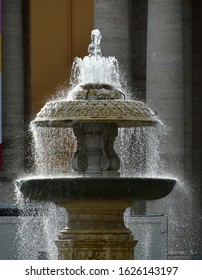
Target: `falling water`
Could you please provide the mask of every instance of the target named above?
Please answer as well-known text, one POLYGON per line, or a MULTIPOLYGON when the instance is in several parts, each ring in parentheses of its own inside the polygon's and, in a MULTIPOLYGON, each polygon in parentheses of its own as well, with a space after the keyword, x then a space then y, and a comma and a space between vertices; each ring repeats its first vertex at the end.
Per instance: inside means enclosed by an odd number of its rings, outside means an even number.
POLYGON ((57 234, 60 229, 65 227, 66 223, 63 221, 67 221, 67 215, 66 211, 62 208, 58 207, 53 203, 30 203, 29 201, 25 201, 22 197, 20 192, 16 187, 16 195, 19 211, 20 209, 20 215, 18 219, 18 230, 15 241, 18 245, 18 250, 17 254, 19 259, 57 259, 57 248, 54 241, 57 239, 57 234))
POLYGON ((88 51, 89 55, 84 57, 83 59, 79 58, 75 58, 73 63, 71 77, 70 82, 73 88, 78 84, 97 83, 103 84, 108 84, 114 86, 118 89, 121 89, 119 67, 117 59, 114 57, 103 57, 101 53, 100 47, 101 35, 98 29, 92 31, 91 36, 92 43, 89 46, 88 51))
POLYGON ((70 162, 76 147, 75 142, 75 138, 72 129, 68 128, 58 128, 50 127, 52 128, 42 127, 36 127, 31 123, 31 129, 33 137, 34 153, 35 173, 39 175, 47 175, 66 174, 71 172, 71 166, 70 162))
POLYGON ((166 163, 163 159, 161 145, 165 140, 167 131, 166 132, 166 127, 163 123, 159 121, 156 125, 157 126, 153 127, 147 128, 146 133, 146 173, 148 177, 165 177, 165 173, 167 176, 166 167, 166 163))
POLYGON ((146 153, 145 146, 145 128, 143 127, 139 127, 135 128, 123 128, 119 129, 119 136, 118 136, 115 144, 115 148, 119 156, 122 160, 121 169, 120 167, 121 176, 126 177, 136 177, 145 176, 146 169, 145 168, 145 151, 146 153))

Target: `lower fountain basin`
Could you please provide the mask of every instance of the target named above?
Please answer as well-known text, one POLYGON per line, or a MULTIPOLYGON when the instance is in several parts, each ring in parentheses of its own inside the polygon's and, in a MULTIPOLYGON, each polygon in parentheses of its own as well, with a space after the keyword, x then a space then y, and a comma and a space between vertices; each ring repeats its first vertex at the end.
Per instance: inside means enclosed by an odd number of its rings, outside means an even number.
POLYGON ((67 260, 81 259, 84 260, 96 259, 103 260, 129 260, 134 259, 134 247, 137 242, 132 235, 130 230, 125 227, 124 220, 124 212, 126 208, 131 206, 138 200, 153 200, 163 198, 171 192, 175 185, 176 181, 172 179, 148 178, 138 178, 80 177, 60 177, 50 178, 33 178, 19 179, 16 183, 24 197, 36 201, 57 202, 58 205, 65 208, 68 214, 68 218, 67 227, 61 231, 56 242, 58 249, 58 259, 67 260))
POLYGON ((19 179, 16 183, 24 197, 36 201, 49 201, 59 202, 64 201, 68 202, 90 200, 104 200, 102 201, 109 200, 122 200, 126 201, 130 204, 138 200, 154 200, 162 198, 169 194, 175 186, 176 180, 172 179, 158 178, 128 178, 124 177, 120 178, 107 178, 103 177, 101 178, 87 177, 83 178, 79 177, 57 177, 53 178, 39 178, 19 179))

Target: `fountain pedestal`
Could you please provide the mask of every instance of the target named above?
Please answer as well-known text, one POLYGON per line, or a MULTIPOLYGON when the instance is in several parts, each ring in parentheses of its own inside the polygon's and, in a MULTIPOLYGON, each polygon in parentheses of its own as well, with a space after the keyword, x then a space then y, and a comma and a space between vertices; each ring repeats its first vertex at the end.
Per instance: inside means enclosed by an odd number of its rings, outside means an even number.
POLYGON ((68 203, 60 205, 66 208, 68 212, 68 227, 60 232, 59 238, 56 242, 58 249, 58 259, 79 259, 84 260, 88 259, 101 260, 110 260, 121 259, 125 260, 130 259, 134 259, 134 247, 138 241, 134 241, 131 231, 125 228, 123 217, 123 213, 126 207, 125 203, 122 201, 90 201, 86 202, 79 201, 81 202, 68 203))

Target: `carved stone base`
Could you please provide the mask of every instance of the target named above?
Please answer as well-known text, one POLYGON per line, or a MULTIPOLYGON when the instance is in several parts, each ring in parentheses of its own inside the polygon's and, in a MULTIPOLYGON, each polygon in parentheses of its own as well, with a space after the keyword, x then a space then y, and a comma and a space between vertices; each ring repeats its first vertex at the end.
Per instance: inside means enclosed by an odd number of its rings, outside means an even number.
MULTIPOLYGON (((98 238, 102 237, 100 233, 97 240, 87 240, 89 239, 84 240, 62 239, 56 241, 58 248, 58 259, 63 260, 103 260, 129 260, 134 259, 134 247, 137 241, 133 241, 128 234, 129 239, 124 241, 125 240, 103 240, 98 238)), ((119 233, 115 233, 114 238, 119 237, 119 233)))
POLYGON ((73 259, 71 260, 78 259, 83 260, 87 259, 96 260, 125 260, 134 259, 134 247, 138 241, 134 240, 130 230, 126 229, 123 220, 123 214, 126 207, 123 202, 117 201, 102 201, 99 200, 95 201, 89 201, 84 203, 81 201, 66 205, 62 205, 68 210, 68 227, 60 232, 59 238, 56 242, 58 249, 58 259, 73 259))

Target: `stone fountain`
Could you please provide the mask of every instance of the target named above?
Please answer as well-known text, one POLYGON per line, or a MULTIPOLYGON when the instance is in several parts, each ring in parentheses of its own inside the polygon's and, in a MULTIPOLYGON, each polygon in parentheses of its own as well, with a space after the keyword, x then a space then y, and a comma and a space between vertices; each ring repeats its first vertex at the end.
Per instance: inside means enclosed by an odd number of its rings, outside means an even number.
POLYGON ((114 148, 114 142, 118 134, 118 128, 125 127, 154 126, 157 121, 152 111, 142 102, 127 99, 120 87, 117 59, 110 57, 103 57, 100 48, 101 36, 99 30, 92 30, 91 41, 88 49, 89 55, 82 60, 77 58, 74 63, 74 72, 72 76, 77 80, 66 98, 57 99, 46 103, 32 123, 33 127, 72 127, 76 139, 77 147, 72 159, 72 168, 75 174, 71 177, 36 177, 28 179, 19 179, 16 183, 25 198, 35 201, 44 201, 55 202, 68 211, 68 226, 60 232, 56 244, 58 248, 58 259, 134 259, 134 247, 136 243, 129 229, 125 228, 123 216, 125 209, 131 206, 138 200, 153 200, 163 198, 171 192, 176 182, 172 179, 121 177, 119 171, 121 162, 114 148))

